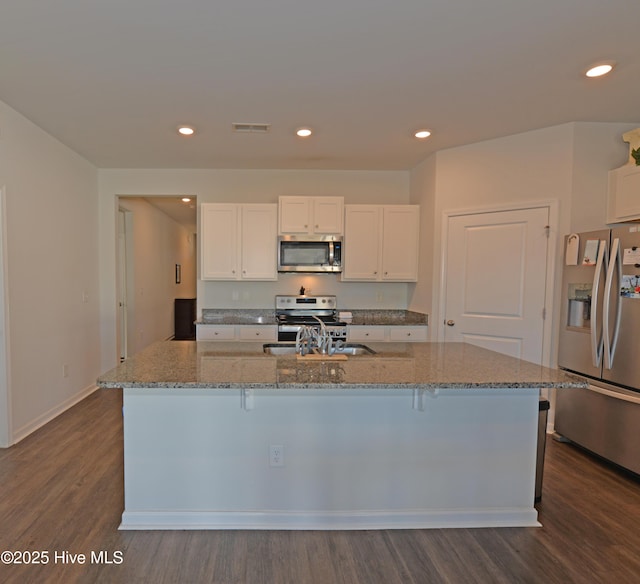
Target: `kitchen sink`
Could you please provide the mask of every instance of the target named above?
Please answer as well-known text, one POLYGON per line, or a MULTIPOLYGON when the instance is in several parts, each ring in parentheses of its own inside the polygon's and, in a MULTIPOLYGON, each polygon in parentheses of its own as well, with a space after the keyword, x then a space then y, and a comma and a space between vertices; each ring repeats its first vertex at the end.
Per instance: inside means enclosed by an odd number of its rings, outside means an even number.
MULTIPOLYGON (((347 343, 335 350, 334 355, 347 355, 351 356, 364 355, 374 355, 376 352, 366 345, 354 343, 347 343)), ((263 345, 263 351, 268 354, 275 355, 295 355, 295 343, 269 343, 263 345)))

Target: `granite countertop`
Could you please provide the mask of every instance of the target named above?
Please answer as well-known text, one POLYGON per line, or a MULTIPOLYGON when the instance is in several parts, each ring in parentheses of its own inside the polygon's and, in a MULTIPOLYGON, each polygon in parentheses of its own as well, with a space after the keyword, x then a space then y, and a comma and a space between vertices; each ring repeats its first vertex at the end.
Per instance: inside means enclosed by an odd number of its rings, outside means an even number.
POLYGON ((405 326, 428 325, 428 315, 408 310, 371 310, 351 310, 353 317, 349 324, 358 325, 384 325, 405 326))
POLYGON ((265 354, 261 343, 193 341, 167 341, 154 344, 103 375, 97 381, 98 387, 109 388, 332 388, 357 389, 361 388, 398 389, 413 388, 431 390, 439 388, 460 389, 487 388, 538 388, 587 387, 586 383, 560 370, 554 370, 464 343, 369 343, 369 347, 377 352, 373 355, 349 356, 347 360, 301 361, 295 355, 279 356, 265 354))
MULTIPOLYGON (((353 317, 347 324, 360 325, 381 325, 412 326, 428 324, 428 315, 412 311, 400 309, 374 309, 352 310, 342 309, 338 312, 347 311, 352 313, 353 317)), ((276 324, 276 318, 274 309, 203 309, 201 319, 196 324, 233 325, 276 324)))

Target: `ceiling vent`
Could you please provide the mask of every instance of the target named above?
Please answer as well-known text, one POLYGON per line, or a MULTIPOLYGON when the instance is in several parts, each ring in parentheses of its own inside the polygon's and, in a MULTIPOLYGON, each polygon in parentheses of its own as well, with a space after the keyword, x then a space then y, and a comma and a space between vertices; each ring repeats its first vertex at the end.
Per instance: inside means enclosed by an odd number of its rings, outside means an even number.
POLYGON ((232 123, 232 127, 234 132, 243 133, 265 133, 269 132, 270 128, 270 124, 264 123, 232 123))

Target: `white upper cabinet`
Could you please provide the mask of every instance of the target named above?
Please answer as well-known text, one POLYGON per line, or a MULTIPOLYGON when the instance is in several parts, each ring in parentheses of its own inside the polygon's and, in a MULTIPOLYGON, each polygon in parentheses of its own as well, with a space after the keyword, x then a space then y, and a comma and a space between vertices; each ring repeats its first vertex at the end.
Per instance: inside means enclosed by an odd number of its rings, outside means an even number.
POLYGON ((345 237, 343 253, 343 267, 342 280, 352 280, 371 281, 379 280, 380 269, 381 235, 380 224, 382 216, 381 205, 346 205, 345 210, 345 237))
POLYGON ((241 279, 264 280, 277 280, 277 204, 247 204, 242 206, 241 229, 241 279))
POLYGON ((344 230, 343 216, 344 212, 344 198, 330 196, 322 197, 300 196, 281 196, 279 200, 279 235, 286 235, 326 235, 341 235, 344 230))
POLYGON ((617 223, 631 221, 640 220, 640 166, 633 164, 629 164, 609 172, 609 183, 607 209, 607 223, 617 223))
POLYGON ((344 270, 342 274, 342 280, 349 281, 416 281, 418 273, 419 219, 419 205, 346 205, 345 210, 344 270))
POLYGON ((417 281, 418 273, 419 225, 419 206, 413 205, 404 205, 400 206, 383 206, 382 245, 381 263, 382 267, 382 280, 405 281, 417 281))
POLYGON ((210 204, 206 203, 201 205, 201 270, 200 277, 204 280, 277 280, 277 204, 210 204))

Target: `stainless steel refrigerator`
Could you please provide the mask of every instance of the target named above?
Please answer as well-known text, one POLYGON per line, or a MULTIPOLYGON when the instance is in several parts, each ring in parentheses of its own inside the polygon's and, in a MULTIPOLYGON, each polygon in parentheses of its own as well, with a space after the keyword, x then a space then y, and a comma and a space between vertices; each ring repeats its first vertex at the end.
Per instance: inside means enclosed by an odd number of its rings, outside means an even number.
POLYGON ((590 383, 589 389, 561 389, 557 391, 555 429, 558 434, 611 461, 636 473, 640 473, 640 224, 619 226, 613 229, 568 235, 565 240, 563 291, 558 364, 562 368, 584 376, 590 383))

